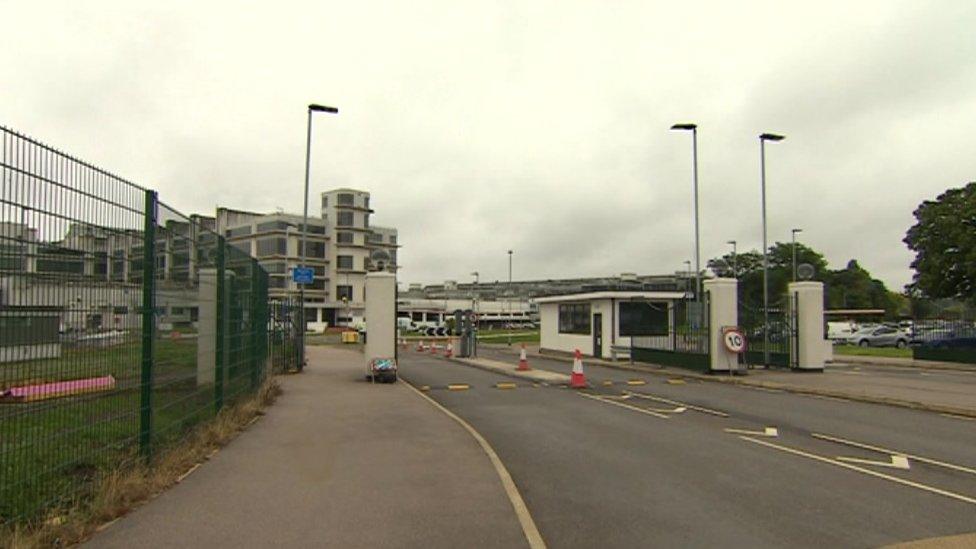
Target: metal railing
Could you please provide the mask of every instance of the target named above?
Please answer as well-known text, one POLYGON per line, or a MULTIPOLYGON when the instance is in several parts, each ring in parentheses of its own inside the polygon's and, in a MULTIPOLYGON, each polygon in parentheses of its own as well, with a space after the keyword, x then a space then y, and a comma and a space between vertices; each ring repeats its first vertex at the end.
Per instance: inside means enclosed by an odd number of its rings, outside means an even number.
POLYGON ((151 458, 159 448, 176 444, 189 429, 240 398, 255 392, 269 372, 269 346, 290 342, 269 337, 268 275, 255 259, 228 244, 214 230, 213 218, 183 215, 159 201, 156 193, 6 128, 0 127, 0 523, 40 517, 47 509, 87 495, 99 473, 130 460, 151 458))

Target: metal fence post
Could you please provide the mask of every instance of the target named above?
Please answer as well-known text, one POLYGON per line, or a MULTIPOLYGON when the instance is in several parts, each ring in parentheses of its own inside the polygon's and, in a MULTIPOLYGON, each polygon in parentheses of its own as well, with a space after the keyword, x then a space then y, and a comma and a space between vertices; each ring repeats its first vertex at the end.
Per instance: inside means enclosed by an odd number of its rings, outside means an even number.
POLYGON ((216 268, 217 272, 215 333, 215 372, 214 395, 214 413, 219 413, 223 406, 224 392, 225 362, 227 358, 225 350, 225 339, 226 335, 225 325, 227 321, 226 306, 226 295, 225 240, 223 236, 218 235, 216 245, 216 268))
POLYGON ((250 362, 251 370, 251 386, 252 390, 257 388, 259 379, 260 351, 260 327, 262 320, 261 309, 260 290, 261 286, 259 278, 260 272, 257 262, 252 260, 251 267, 251 298, 249 319, 251 324, 250 344, 251 352, 250 362))
POLYGON ((141 358, 140 425, 139 440, 140 452, 147 458, 152 455, 152 447, 153 415, 152 411, 153 369, 155 334, 155 233, 158 209, 158 197, 156 191, 146 190, 145 197, 143 247, 142 300, 142 311, 141 358))

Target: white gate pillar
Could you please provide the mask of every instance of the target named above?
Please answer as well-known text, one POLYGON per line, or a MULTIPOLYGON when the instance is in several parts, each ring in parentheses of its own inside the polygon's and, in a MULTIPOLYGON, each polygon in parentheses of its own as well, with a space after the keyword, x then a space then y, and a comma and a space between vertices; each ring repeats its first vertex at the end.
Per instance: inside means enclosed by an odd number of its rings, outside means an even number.
POLYGON ((710 372, 735 372, 739 366, 739 359, 738 354, 727 350, 723 340, 723 327, 733 327, 738 325, 738 309, 737 280, 730 278, 716 278, 704 280, 704 290, 708 294, 709 310, 709 344, 710 372))
POLYGON ((830 349, 829 343, 824 336, 824 315, 823 298, 824 294, 823 283, 811 281, 789 283, 788 292, 793 299, 796 309, 793 328, 796 334, 795 367, 800 370, 822 371, 830 349))
POLYGON ((396 286, 394 274, 386 272, 371 272, 366 275, 365 288, 365 317, 367 332, 365 347, 365 362, 368 369, 373 359, 393 359, 396 355, 396 286))

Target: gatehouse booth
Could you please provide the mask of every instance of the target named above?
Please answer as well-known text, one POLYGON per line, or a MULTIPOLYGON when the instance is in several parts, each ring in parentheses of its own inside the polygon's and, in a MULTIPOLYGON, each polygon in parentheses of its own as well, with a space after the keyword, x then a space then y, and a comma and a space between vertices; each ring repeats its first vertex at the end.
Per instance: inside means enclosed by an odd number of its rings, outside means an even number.
POLYGON ((608 290, 588 293, 541 297, 534 300, 539 305, 540 323, 540 349, 570 353, 578 349, 585 355, 605 359, 629 359, 633 339, 667 341, 674 332, 676 314, 683 315, 688 313, 677 303, 687 303, 689 297, 685 292, 608 290))

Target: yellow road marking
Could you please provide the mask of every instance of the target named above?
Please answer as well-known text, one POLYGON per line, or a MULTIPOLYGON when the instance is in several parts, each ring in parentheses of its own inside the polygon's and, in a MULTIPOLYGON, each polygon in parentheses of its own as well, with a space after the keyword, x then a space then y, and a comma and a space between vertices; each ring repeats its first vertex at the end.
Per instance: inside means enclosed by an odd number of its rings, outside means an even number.
POLYGON ((609 404, 622 407, 628 409, 663 419, 669 419, 669 416, 656 412, 635 406, 589 394, 583 393, 576 393, 581 396, 609 404))
POLYGON ((819 455, 806 452, 793 448, 774 443, 745 436, 739 436, 740 439, 785 452, 845 468, 879 478, 932 493, 937 494, 968 503, 976 505, 976 499, 971 497, 889 475, 819 455))
POLYGON ((499 382, 494 385, 498 389, 515 389, 517 386, 517 384, 512 382, 499 382))
POLYGON ((448 384, 446 389, 453 391, 468 390, 471 386, 467 384, 448 384))
POLYGON ((725 432, 734 434, 769 437, 773 438, 778 437, 778 429, 774 427, 765 427, 764 431, 752 431, 740 429, 728 428, 724 429, 725 432))
POLYGON ((458 423, 477 441, 489 458, 497 473, 516 514, 524 534, 531 549, 546 549, 546 545, 533 519, 510 474, 497 454, 483 436, 464 420, 425 394, 416 390, 411 384, 407 382, 407 387, 413 389, 417 395, 426 400, 433 406, 458 423))
POLYGON ((603 387, 604 386, 611 386, 613 385, 613 381, 609 380, 606 380, 602 382, 603 387))
POLYGON ((917 461, 950 469, 962 472, 976 475, 976 469, 939 461, 933 459, 885 448, 857 442, 818 433, 811 433, 812 437, 819 439, 860 448, 891 455, 900 455, 917 461))
POLYGON ((902 455, 890 455, 891 459, 890 462, 863 459, 859 458, 840 456, 836 458, 838 461, 842 461, 850 463, 856 463, 907 470, 911 469, 908 458, 902 455))
POLYGON ((420 387, 419 390, 424 391, 430 391, 430 389, 431 389, 429 385, 424 385, 420 387))
POLYGON ((726 418, 730 416, 726 413, 673 400, 644 393, 638 393, 627 391, 625 393, 631 396, 665 403, 684 407, 704 413, 726 418))
POLYGON ((685 385, 686 381, 683 379, 668 379, 667 378, 666 383, 673 385, 685 385))
POLYGON ((646 381, 645 380, 637 379, 631 379, 626 382, 627 385, 633 386, 646 385, 646 381))

